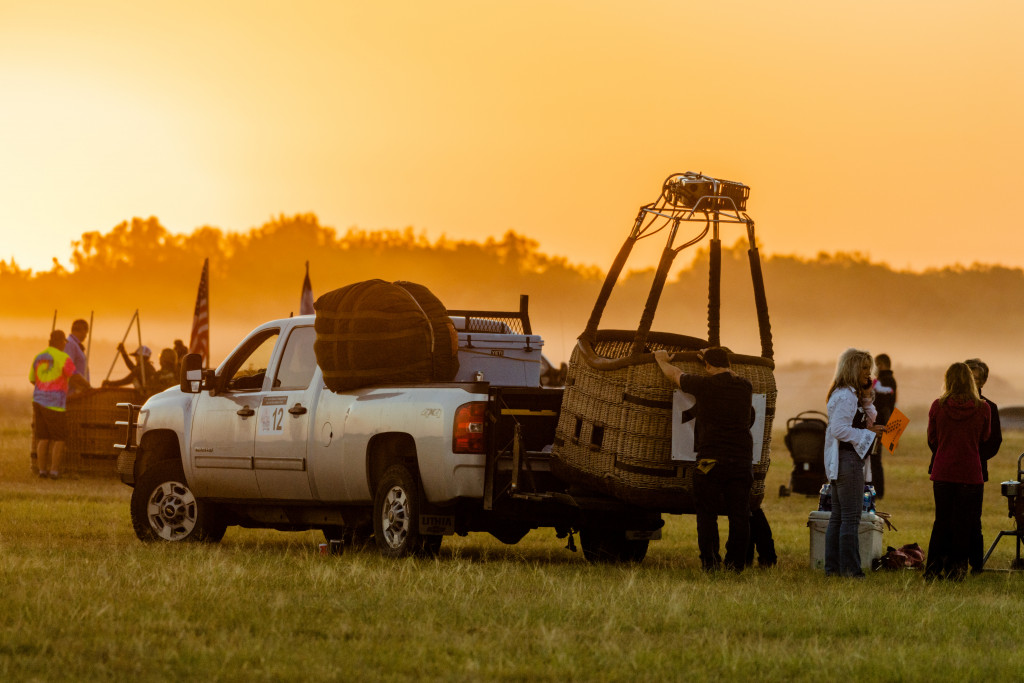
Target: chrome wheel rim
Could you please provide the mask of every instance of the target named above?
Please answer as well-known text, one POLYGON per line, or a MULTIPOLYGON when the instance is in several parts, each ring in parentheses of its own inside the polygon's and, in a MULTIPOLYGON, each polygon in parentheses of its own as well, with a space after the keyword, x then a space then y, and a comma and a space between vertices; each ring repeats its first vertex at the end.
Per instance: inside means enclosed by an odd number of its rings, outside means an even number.
POLYGON ((188 537, 196 527, 198 511, 197 501, 188 487, 179 482, 169 481, 161 484, 153 490, 147 502, 147 518, 151 527, 158 537, 168 541, 177 541, 188 537))
POLYGON ((387 545, 391 548, 396 549, 401 547, 408 537, 411 526, 411 521, 409 513, 409 499, 403 488, 396 486, 391 488, 386 497, 381 511, 382 527, 382 534, 387 545))

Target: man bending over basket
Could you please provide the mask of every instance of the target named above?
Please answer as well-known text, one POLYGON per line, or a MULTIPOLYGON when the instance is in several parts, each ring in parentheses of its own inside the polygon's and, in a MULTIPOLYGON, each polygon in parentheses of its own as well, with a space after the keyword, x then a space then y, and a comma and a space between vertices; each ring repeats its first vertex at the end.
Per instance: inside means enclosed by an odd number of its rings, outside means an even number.
POLYGON ((702 566, 707 571, 719 569, 723 563, 719 554, 718 514, 723 511, 729 519, 729 532, 724 563, 726 568, 738 572, 742 570, 749 537, 750 493, 753 482, 752 469, 753 440, 750 430, 753 423, 752 386, 749 381, 732 373, 726 348, 712 347, 698 353, 698 359, 703 362, 707 376, 686 373, 669 363, 669 353, 664 350, 654 351, 654 358, 667 378, 681 389, 695 398, 695 448, 697 460, 693 478, 693 494, 696 514, 697 536, 702 566))

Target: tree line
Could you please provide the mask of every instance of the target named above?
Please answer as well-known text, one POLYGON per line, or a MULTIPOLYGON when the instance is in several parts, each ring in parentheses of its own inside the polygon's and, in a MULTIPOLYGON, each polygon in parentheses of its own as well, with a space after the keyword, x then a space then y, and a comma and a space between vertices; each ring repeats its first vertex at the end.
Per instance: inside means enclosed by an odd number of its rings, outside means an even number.
MULTIPOLYGON (((321 224, 315 214, 280 216, 246 232, 235 233, 204 225, 187 234, 172 234, 154 217, 128 220, 105 232, 87 232, 74 242, 69 268, 56 263, 49 271, 32 272, 11 261, 0 261, 0 291, 4 293, 3 316, 9 322, 33 318, 52 307, 80 311, 99 309, 125 319, 137 308, 152 317, 178 320, 187 333, 203 259, 210 258, 211 321, 249 325, 297 312, 305 262, 309 261, 314 295, 364 279, 407 280, 425 284, 450 308, 516 309, 519 294, 529 294, 534 328, 549 340, 567 349, 585 325, 605 274, 600 268, 575 264, 565 257, 543 254, 536 241, 511 231, 500 237, 478 241, 439 239, 431 241, 413 229, 372 231, 350 228, 343 232, 321 224)), ((762 254, 762 263, 777 357, 788 360, 833 358, 845 346, 860 344, 906 356, 929 344, 941 352, 958 353, 961 347, 1010 353, 1024 332, 1024 310, 1014 304, 1024 290, 1024 270, 994 265, 953 266, 921 272, 899 271, 855 253, 819 254, 816 258, 762 254)), ((654 329, 706 337, 709 252, 705 241, 690 263, 679 266, 666 283, 654 329)), ((722 287, 722 341, 738 351, 757 354, 759 346, 746 243, 723 248, 722 287)), ((650 287, 654 269, 629 270, 616 287, 601 327, 635 329, 650 287)))

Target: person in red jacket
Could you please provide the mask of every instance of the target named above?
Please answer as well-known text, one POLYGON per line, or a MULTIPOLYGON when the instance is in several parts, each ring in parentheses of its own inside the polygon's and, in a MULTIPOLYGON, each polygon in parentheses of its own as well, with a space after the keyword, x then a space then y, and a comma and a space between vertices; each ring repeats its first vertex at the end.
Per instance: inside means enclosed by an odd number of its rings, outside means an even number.
POLYGON ((989 405, 981 399, 971 370, 965 363, 955 363, 946 370, 944 392, 930 407, 927 433, 928 444, 933 454, 930 470, 935 504, 935 515, 925 567, 925 580, 943 579, 962 580, 966 574, 972 538, 976 527, 980 527, 983 489, 983 478, 979 443, 990 438, 991 418, 989 405))

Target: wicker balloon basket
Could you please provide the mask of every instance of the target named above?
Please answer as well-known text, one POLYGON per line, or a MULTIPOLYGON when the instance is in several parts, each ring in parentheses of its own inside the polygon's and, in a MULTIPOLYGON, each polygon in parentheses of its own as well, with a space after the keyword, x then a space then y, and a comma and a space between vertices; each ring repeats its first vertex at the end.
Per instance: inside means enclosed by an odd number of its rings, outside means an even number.
POLYGON ((124 441, 124 427, 115 426, 115 422, 124 419, 124 408, 117 408, 117 403, 129 403, 140 404, 142 400, 140 393, 134 388, 104 388, 95 390, 84 395, 70 395, 67 402, 68 438, 66 444, 65 467, 67 471, 81 474, 103 476, 116 476, 118 452, 113 445, 124 441))
POLYGON ((628 503, 668 512, 693 513, 692 487, 695 462, 672 458, 673 387, 654 361, 652 352, 663 348, 671 353, 671 362, 688 374, 706 374, 696 355, 700 349, 722 345, 719 338, 721 243, 718 234, 721 223, 745 223, 750 245, 749 253, 762 351, 759 357, 730 353, 731 371, 751 382, 754 393, 765 396, 764 430, 760 458, 752 457, 754 477, 751 503, 759 505, 764 495, 764 479, 770 463, 770 441, 777 393, 773 370, 771 335, 759 258, 755 244, 753 222, 744 212, 746 187, 693 174, 677 174, 666 179, 660 201, 642 207, 631 233, 612 266, 586 328, 572 353, 554 446, 552 468, 556 475, 568 482, 611 495, 628 503), (711 234, 711 265, 709 277, 708 339, 651 331, 651 325, 671 263, 678 252, 711 234), (612 289, 636 241, 668 228, 669 235, 638 329, 629 331, 599 329, 599 322, 612 289), (698 236, 679 246, 674 245, 682 227, 698 220, 706 225, 698 236), (702 191, 715 193, 693 198, 693 190, 681 191, 678 185, 688 183, 702 191))

